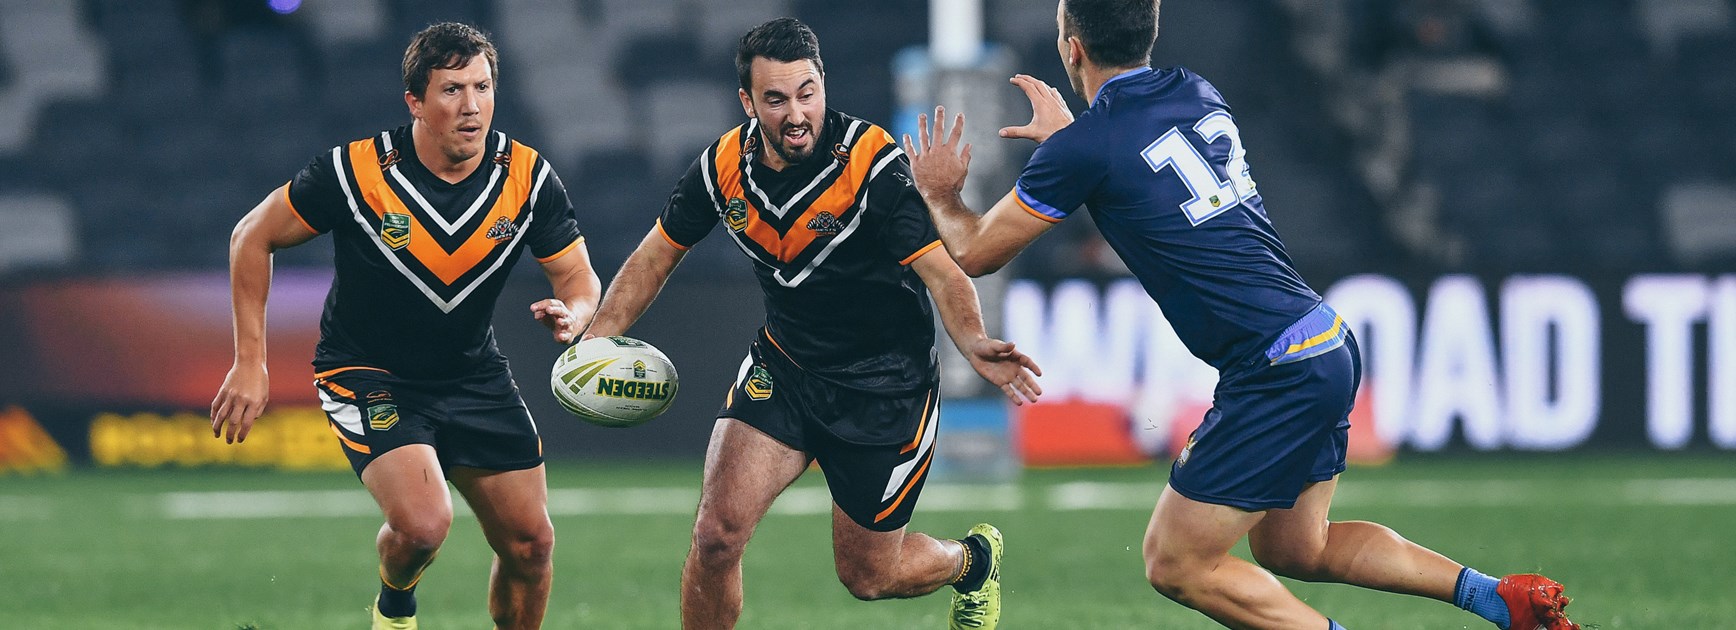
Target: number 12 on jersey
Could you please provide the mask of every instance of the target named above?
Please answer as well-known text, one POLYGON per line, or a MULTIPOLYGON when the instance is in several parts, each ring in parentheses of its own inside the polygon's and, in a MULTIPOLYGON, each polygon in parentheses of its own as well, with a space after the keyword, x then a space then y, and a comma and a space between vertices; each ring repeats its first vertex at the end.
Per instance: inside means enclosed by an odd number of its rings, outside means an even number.
POLYGON ((1205 157, 1183 134, 1179 127, 1173 127, 1142 151, 1142 155, 1155 173, 1171 167, 1193 196, 1179 206, 1192 224, 1196 226, 1256 195, 1256 186, 1250 175, 1238 129, 1230 115, 1223 111, 1215 111, 1198 120, 1192 127, 1206 143, 1211 144, 1227 136, 1230 143, 1230 152, 1225 168, 1229 181, 1220 181, 1205 157))

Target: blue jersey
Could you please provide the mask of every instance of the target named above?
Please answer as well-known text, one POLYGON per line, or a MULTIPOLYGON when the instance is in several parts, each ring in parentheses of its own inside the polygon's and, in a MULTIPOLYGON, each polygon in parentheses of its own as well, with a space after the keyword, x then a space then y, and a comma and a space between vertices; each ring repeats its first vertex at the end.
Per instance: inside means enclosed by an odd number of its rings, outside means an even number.
MULTIPOLYGON (((1299 276, 1267 215, 1249 170, 1236 124, 1218 91, 1200 76, 1180 67, 1161 71, 1143 67, 1115 76, 1101 87, 1090 108, 1038 146, 1015 186, 1016 199, 1034 216, 1057 223, 1082 204, 1088 208, 1103 235, 1162 310, 1183 343, 1196 356, 1219 370, 1255 357, 1322 302, 1299 276)), ((1294 350, 1301 344, 1282 344, 1294 350)))

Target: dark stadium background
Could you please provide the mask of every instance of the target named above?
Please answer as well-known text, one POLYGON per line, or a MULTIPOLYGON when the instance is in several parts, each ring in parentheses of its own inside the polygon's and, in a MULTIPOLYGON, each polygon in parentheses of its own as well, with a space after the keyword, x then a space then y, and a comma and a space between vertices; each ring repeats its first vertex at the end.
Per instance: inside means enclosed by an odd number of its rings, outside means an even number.
MULTIPOLYGON (((1575 479, 1581 547, 1659 531, 1685 543, 1680 558, 1736 560, 1691 523, 1728 522, 1736 425, 1736 3, 1726 0, 1173 0, 1163 3, 1154 66, 1185 65, 1213 81, 1233 107, 1264 202, 1304 276, 1356 324, 1371 366, 1356 433, 1358 470, 1376 479, 1526 477, 1532 462, 1546 462, 1539 483, 1575 479), (1721 506, 1722 512, 1662 513, 1620 502, 1622 480, 1651 476, 1697 482, 1690 505, 1721 506)), ((674 182, 700 149, 741 119, 731 58, 739 34, 768 17, 797 15, 820 35, 831 106, 902 131, 929 101, 906 85, 921 67, 900 54, 930 41, 927 1, 703 0, 0 0, 0 217, 0 529, 31 519, 31 496, 108 496, 221 478, 213 488, 355 487, 309 388, 311 354, 331 263, 329 238, 278 254, 269 322, 273 406, 259 437, 236 449, 204 437, 207 407, 231 361, 226 260, 229 231, 243 214, 321 150, 407 122, 398 65, 409 35, 432 21, 465 20, 493 33, 503 57, 495 125, 546 154, 570 192, 595 265, 606 282, 653 222, 674 182)), ((1004 482, 1030 466, 1134 465, 1103 476, 1159 480, 1176 442, 1208 403, 1213 373, 1177 351, 1150 308, 1085 218, 1058 227, 982 290, 993 332, 1018 341, 1049 369, 1050 399, 1034 409, 1008 410, 967 378, 952 381, 944 480, 1004 482)), ((558 483, 586 484, 596 467, 653 465, 652 480, 692 482, 719 401, 762 314, 748 262, 714 234, 688 256, 634 334, 669 353, 683 378, 671 412, 634 430, 599 429, 571 419, 547 394, 547 369, 559 351, 526 308, 549 291, 541 271, 528 261, 513 270, 494 329, 542 430, 558 483)), ((1046 0, 981 0, 983 39, 992 45, 990 70, 1028 72, 1071 94, 1054 51, 1054 5, 1046 0)), ((948 109, 993 112, 971 120, 978 132, 1026 121, 1022 97, 996 79, 948 109)), ((999 162, 972 174, 997 198, 1031 147, 1005 142, 999 162)), ((1418 509, 1387 518, 1492 524, 1504 513, 1418 509)), ((1605 617, 1605 627, 1660 627, 1667 596, 1634 617, 1605 617)), ((1576 552, 1551 560, 1589 577, 1612 565, 1576 552)), ((1726 564, 1705 565, 1711 590, 1736 583, 1726 564)), ((1143 516, 1126 513, 1114 542, 1132 544, 1143 516)), ((1026 470, 1024 479, 1072 481, 1096 474, 1026 470)), ((625 473, 595 473, 605 484, 656 485, 625 473)), ((0 628, 9 617, 32 602, 0 596, 0 628)), ((679 516, 667 524, 675 563, 683 543, 679 516)), ((24 620, 82 620, 75 606, 24 620)), ((1525 528, 1551 528, 1560 520, 1533 510, 1525 528)), ((1620 595, 1633 581, 1604 581, 1592 591, 1620 595)), ((1533 548, 1512 543, 1515 562, 1533 562, 1533 548)), ((1669 576, 1674 560, 1646 570, 1669 576)))

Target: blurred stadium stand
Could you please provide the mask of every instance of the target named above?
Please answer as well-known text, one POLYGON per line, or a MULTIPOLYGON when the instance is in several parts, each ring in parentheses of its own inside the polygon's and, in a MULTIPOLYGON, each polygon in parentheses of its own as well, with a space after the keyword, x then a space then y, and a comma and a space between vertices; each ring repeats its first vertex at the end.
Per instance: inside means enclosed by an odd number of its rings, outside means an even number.
MULTIPOLYGON (((473 22, 496 34, 504 59, 496 125, 548 153, 574 196, 600 268, 610 273, 647 229, 673 183, 702 147, 740 118, 732 60, 734 41, 751 25, 784 13, 803 18, 821 35, 833 106, 890 125, 893 54, 926 38, 928 11, 921 0, 845 3, 822 0, 307 0, 282 16, 261 0, 89 0, 61 3, 0 0, 0 103, 11 105, 0 129, 0 225, 56 225, 71 236, 0 253, 0 272, 47 268, 78 273, 223 267, 227 233, 237 218, 320 150, 405 121, 398 67, 404 42, 420 26, 447 18, 473 22)), ((1335 276, 1379 259, 1388 267, 1471 270, 1646 269, 1713 266, 1736 261, 1733 238, 1695 237, 1692 223, 1736 183, 1736 42, 1731 0, 1260 0, 1245 3, 1165 3, 1155 64, 1189 66, 1213 81, 1236 108, 1268 206, 1304 270, 1335 276)), ((1014 50, 1020 67, 1055 85, 1066 83, 1056 58, 1053 5, 1029 0, 984 0, 987 38, 1014 50)), ((1032 275, 1119 274, 1083 221, 1067 223, 1026 259, 1032 275)), ((739 264, 730 248, 710 244, 694 253, 706 270, 739 264)), ((329 247, 285 251, 279 264, 321 264, 329 247)))

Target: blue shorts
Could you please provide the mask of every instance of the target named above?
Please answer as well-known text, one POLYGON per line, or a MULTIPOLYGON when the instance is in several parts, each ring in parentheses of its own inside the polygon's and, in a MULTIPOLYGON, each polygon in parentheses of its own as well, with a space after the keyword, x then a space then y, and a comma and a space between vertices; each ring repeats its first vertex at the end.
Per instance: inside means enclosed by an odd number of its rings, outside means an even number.
POLYGON ((1172 466, 1169 484, 1179 494, 1197 501, 1254 511, 1291 508, 1307 484, 1331 479, 1344 470, 1350 414, 1363 369, 1357 344, 1337 315, 1323 305, 1283 334, 1266 356, 1225 370, 1214 393, 1214 403, 1172 466))

